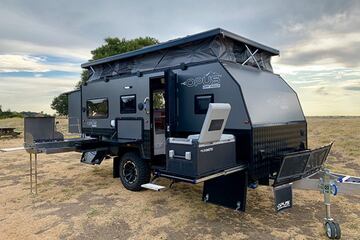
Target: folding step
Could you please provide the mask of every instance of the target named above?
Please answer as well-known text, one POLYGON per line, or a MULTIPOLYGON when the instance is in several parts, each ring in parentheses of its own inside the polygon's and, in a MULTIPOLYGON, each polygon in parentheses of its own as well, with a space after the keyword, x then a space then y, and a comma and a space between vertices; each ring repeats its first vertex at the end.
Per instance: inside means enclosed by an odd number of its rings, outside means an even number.
POLYGON ((155 191, 160 191, 166 188, 166 187, 159 185, 151 183, 145 183, 147 184, 142 184, 141 187, 147 189, 155 191))

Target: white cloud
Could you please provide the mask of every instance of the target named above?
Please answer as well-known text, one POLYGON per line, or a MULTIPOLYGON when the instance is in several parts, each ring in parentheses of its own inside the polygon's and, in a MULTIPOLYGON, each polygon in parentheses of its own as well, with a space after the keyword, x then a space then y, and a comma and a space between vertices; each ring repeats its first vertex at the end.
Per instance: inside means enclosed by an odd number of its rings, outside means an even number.
POLYGON ((64 92, 73 90, 75 85, 79 80, 79 78, 46 78, 42 77, 34 78, 28 78, 13 77, 9 78, 0 78, 0 103, 4 109, 10 108, 15 111, 34 111, 38 112, 43 111, 49 113, 55 113, 50 107, 53 98, 64 92))
MULTIPOLYGON (((354 91, 354 94, 356 94, 360 95, 360 78, 356 80, 350 80, 345 82, 341 84, 341 87, 346 90, 353 91, 354 91)), ((360 106, 360 103, 359 104, 360 106)))
POLYGON ((174 37, 183 36, 217 27, 222 27, 244 36, 280 49, 282 58, 274 59, 275 72, 280 73, 297 91, 303 103, 306 114, 360 114, 356 103, 360 100, 355 91, 357 83, 348 82, 360 78, 360 13, 359 2, 351 1, 312 1, 305 4, 301 1, 240 1, 227 1, 226 4, 218 1, 185 1, 180 2, 160 1, 139 3, 135 1, 73 1, 69 2, 40 0, 35 2, 25 1, 2 0, 0 11, 0 72, 9 72, 24 71, 36 73, 33 78, 0 78, 0 102, 14 109, 42 110, 49 107, 49 101, 58 93, 71 89, 78 79, 44 78, 45 72, 54 71, 81 72, 80 66, 69 62, 55 63, 34 56, 52 56, 84 62, 91 57, 90 50, 102 44, 102 40, 108 36, 131 38, 142 36, 152 36, 164 41, 174 37), (169 8, 173 11, 161 11, 169 8))
POLYGON ((91 58, 90 48, 86 48, 79 46, 74 45, 72 46, 70 45, 66 47, 62 47, 54 45, 53 46, 43 45, 37 43, 15 39, 7 40, 9 39, 0 39, 0 53, 4 54, 9 53, 19 55, 50 55, 62 57, 74 58, 81 61, 86 61, 91 58))
POLYGON ((0 72, 19 72, 23 71, 30 72, 41 72, 56 71, 77 72, 81 72, 81 68, 79 64, 63 63, 57 63, 49 64, 46 60, 46 58, 36 57, 25 55, 4 54, 0 56, 0 72))
MULTIPOLYGON (((297 41, 288 42, 282 50, 282 58, 276 61, 282 64, 306 68, 310 70, 325 70, 331 68, 360 68, 360 56, 358 53, 360 50, 360 9, 354 4, 352 7, 334 14, 319 14, 319 18, 313 20, 300 22, 291 22, 283 24, 281 32, 285 36, 293 35, 297 41)), ((289 72, 291 70, 285 70, 289 72)))
POLYGON ((43 74, 37 73, 33 75, 35 76, 34 77, 38 78, 43 77, 43 74))

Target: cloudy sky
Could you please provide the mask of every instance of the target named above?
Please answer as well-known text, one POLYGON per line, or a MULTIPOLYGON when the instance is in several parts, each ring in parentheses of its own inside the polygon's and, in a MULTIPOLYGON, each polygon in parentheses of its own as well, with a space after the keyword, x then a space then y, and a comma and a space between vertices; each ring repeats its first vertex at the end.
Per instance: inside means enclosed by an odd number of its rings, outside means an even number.
POLYGON ((9 108, 19 111, 26 110, 52 112, 49 106, 53 97, 64 91, 72 90, 80 77, 80 64, 89 60, 91 50, 102 44, 104 38, 110 36, 124 37, 129 39, 141 36, 151 36, 163 41, 219 27, 223 28, 280 50, 281 56, 273 59, 273 66, 276 72, 282 75, 298 93, 306 115, 360 115, 360 1, 319 1, 315 0, 293 1, 225 1, 186 1, 138 1, 134 0, 126 1, 117 0, 109 1, 88 0, 78 1, 56 1, 40 0, 34 1, 0 0, 0 104, 5 109, 9 108))

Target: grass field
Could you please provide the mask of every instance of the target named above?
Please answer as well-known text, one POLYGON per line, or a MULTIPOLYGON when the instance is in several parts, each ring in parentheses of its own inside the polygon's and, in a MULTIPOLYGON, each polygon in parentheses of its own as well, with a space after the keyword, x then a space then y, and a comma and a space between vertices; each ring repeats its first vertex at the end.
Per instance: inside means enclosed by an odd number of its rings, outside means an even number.
MULTIPOLYGON (((0 154, 0 239, 296 239, 326 239, 322 225, 324 210, 321 196, 318 192, 295 190, 293 209, 279 213, 274 213, 272 189, 268 186, 248 191, 247 209, 245 213, 239 213, 225 208, 203 203, 201 199, 202 186, 178 183, 163 192, 154 192, 150 191, 132 192, 125 190, 118 179, 112 179, 112 161, 108 160, 99 166, 84 165, 79 162, 80 155, 76 153, 67 153, 52 155, 40 155, 39 164, 39 194, 35 196, 29 195, 28 154, 21 152, 0 154)), ((327 166, 334 171, 360 176, 360 117, 310 117, 308 121, 310 148, 336 141, 328 159, 327 166)), ((333 200, 332 212, 342 228, 343 239, 360 239, 360 196, 335 196, 333 200)), ((22 119, 0 119, 0 127, 15 127, 22 132, 22 119)), ((0 148, 18 146, 22 144, 22 137, 15 139, 0 139, 0 148)), ((61 131, 66 132, 66 119, 60 119, 58 127, 61 131)), ((168 180, 161 179, 160 184, 170 184, 168 180)))

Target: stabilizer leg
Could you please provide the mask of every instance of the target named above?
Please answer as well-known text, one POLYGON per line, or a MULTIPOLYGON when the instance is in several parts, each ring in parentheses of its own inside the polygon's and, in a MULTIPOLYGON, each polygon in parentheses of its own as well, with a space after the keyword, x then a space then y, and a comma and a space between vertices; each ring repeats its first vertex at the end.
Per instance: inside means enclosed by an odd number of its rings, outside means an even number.
POLYGON ((330 199, 331 195, 336 195, 337 193, 337 188, 335 183, 331 178, 331 176, 329 170, 325 169, 322 178, 320 178, 320 188, 324 196, 325 214, 324 222, 325 232, 328 238, 333 239, 340 239, 341 237, 341 230, 340 225, 336 222, 334 220, 331 216, 331 204, 330 199))

